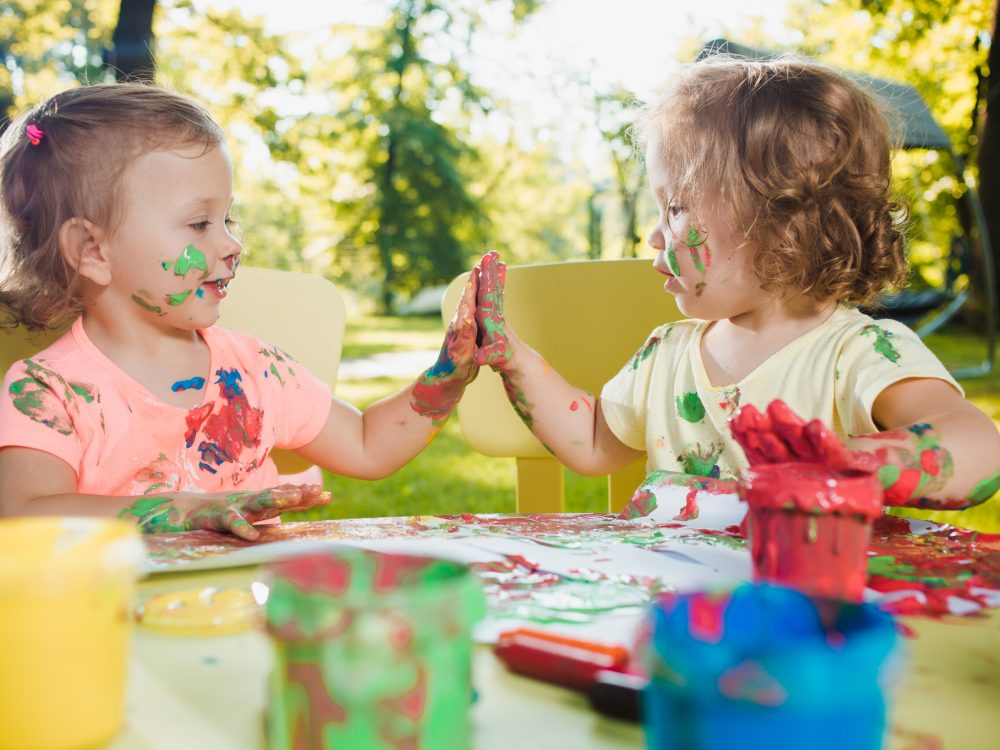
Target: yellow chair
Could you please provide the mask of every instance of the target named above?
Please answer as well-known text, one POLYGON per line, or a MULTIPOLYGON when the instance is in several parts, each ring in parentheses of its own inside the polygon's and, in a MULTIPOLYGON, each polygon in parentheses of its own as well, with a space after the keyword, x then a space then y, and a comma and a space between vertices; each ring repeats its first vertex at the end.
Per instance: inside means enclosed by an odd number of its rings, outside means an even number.
MULTIPOLYGON (((579 261, 507 267, 505 315, 520 337, 543 356, 568 381, 598 395, 602 387, 639 348, 656 325, 682 318, 671 296, 663 290, 663 277, 652 269, 650 259, 625 259, 617 260, 579 261)), ((487 368, 483 368, 458 405, 458 418, 464 438, 473 449, 488 456, 516 457, 516 502, 518 513, 561 512, 564 508, 564 467, 530 434, 506 399, 500 377, 487 368)), ((609 511, 616 512, 622 508, 645 476, 645 460, 641 460, 609 476, 609 511)), ((469 274, 463 274, 451 282, 442 301, 442 316, 447 324, 453 314, 469 274)))
MULTIPOLYGON (((346 319, 345 306, 341 293, 333 283, 317 275, 243 266, 221 306, 220 325, 229 329, 251 333, 289 353, 333 389, 336 385, 346 319)), ((57 337, 55 333, 33 334, 21 329, 6 335, 0 333, 0 366, 4 372, 14 362, 37 353, 57 337)), ((297 474, 310 468, 312 464, 290 451, 274 451, 272 455, 281 474, 297 474)))

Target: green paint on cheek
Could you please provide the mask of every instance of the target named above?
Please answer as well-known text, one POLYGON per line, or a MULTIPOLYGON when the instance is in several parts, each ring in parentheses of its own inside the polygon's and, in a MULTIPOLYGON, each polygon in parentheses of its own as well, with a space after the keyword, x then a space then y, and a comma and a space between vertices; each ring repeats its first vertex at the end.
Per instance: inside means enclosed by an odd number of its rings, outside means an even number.
POLYGON ((706 235, 700 231, 694 228, 689 228, 688 232, 687 243, 689 247, 693 248, 703 244, 706 238, 706 235))
POLYGON ((169 304, 172 306, 177 306, 183 303, 191 293, 192 290, 186 290, 180 293, 167 295, 169 304))
POLYGON ((207 263, 204 254, 192 245, 188 245, 184 250, 177 260, 174 265, 174 274, 178 276, 185 276, 191 269, 200 270, 207 274, 207 263))
POLYGON ((680 397, 676 398, 677 411, 680 417, 689 422, 695 423, 701 421, 705 415, 705 408, 697 392, 689 392, 680 397))
POLYGON ((677 260, 674 248, 672 244, 669 244, 667 250, 667 257, 668 265, 671 271, 675 276, 680 277, 681 273, 677 260))
POLYGON ((151 303, 142 296, 146 292, 140 292, 132 295, 131 299, 141 307, 148 311, 159 314, 162 312, 160 307, 151 303))
POLYGON ((968 498, 973 503, 981 503, 987 500, 995 494, 1000 488, 1000 472, 978 482, 974 487, 968 498))
POLYGON ((705 274, 705 266, 703 263, 697 248, 698 247, 693 245, 689 247, 690 251, 691 257, 697 271, 705 274))

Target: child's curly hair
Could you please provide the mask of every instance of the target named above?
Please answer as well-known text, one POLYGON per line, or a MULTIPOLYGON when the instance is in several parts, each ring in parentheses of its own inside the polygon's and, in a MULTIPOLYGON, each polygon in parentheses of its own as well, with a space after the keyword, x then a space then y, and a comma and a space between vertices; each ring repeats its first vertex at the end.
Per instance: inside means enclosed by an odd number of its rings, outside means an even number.
POLYGON ((636 129, 641 142, 656 141, 670 182, 671 200, 688 208, 696 218, 699 206, 713 198, 738 235, 757 245, 754 267, 763 287, 787 295, 801 293, 819 301, 870 302, 880 293, 905 281, 908 269, 902 232, 905 210, 892 196, 889 128, 881 106, 874 97, 849 78, 822 65, 792 55, 759 62, 719 54, 686 66, 663 99, 641 113, 636 129))
POLYGON ((74 267, 64 257, 59 246, 60 228, 70 219, 83 218, 112 231, 121 221, 124 202, 121 187, 123 173, 136 158, 153 150, 200 144, 207 149, 224 142, 224 133, 205 110, 187 98, 150 84, 118 83, 86 86, 61 92, 14 119, 0 139, 0 305, 6 315, 0 315, 0 327, 11 328, 22 325, 33 331, 63 327, 82 311, 82 288, 74 267))

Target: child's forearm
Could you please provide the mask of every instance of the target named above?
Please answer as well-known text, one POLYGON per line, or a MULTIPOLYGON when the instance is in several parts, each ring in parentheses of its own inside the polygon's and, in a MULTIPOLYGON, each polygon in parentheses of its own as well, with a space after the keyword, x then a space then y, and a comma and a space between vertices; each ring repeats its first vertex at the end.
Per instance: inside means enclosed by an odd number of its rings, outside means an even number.
POLYGON ((886 505, 905 506, 939 509, 961 509, 981 503, 993 495, 1000 487, 1000 436, 989 418, 976 410, 948 413, 921 423, 866 436, 859 436, 846 441, 848 449, 864 451, 875 457, 878 476, 883 486, 886 505))
POLYGON ((508 325, 506 330, 510 355, 503 367, 498 369, 508 399, 518 415, 535 436, 559 461, 572 470, 585 475, 605 474, 629 464, 640 454, 619 442, 609 430, 601 415, 599 400, 592 394, 569 383, 535 351, 523 343, 508 325))

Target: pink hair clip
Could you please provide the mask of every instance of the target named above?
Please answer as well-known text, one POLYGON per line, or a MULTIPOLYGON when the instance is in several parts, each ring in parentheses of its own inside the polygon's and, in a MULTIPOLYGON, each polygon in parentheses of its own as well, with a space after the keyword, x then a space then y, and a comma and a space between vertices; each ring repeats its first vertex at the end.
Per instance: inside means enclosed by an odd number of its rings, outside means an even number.
POLYGON ((34 146, 38 146, 41 142, 46 132, 40 127, 34 124, 27 124, 25 131, 29 142, 34 146))

